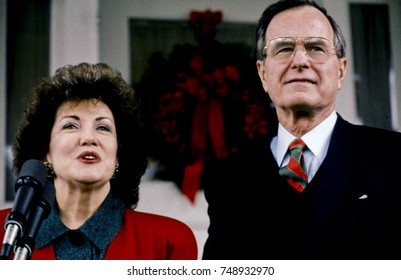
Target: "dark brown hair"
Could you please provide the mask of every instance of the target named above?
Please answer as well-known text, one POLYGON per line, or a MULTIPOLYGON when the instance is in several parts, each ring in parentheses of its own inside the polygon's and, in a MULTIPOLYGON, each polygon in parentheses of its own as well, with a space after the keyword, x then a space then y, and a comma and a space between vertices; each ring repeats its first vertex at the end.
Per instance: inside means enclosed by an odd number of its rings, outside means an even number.
POLYGON ((14 172, 18 174, 24 162, 30 159, 44 160, 49 149, 50 137, 57 110, 65 101, 99 100, 105 103, 111 110, 115 120, 117 132, 119 170, 117 178, 111 180, 111 191, 124 202, 127 207, 135 207, 139 199, 138 194, 140 179, 144 173, 147 165, 146 157, 143 146, 140 100, 132 88, 124 80, 118 71, 103 63, 94 64, 82 63, 77 65, 67 65, 58 69, 52 77, 45 77, 33 90, 33 94, 16 136, 16 141, 13 147, 13 153, 14 159, 13 164, 14 172))

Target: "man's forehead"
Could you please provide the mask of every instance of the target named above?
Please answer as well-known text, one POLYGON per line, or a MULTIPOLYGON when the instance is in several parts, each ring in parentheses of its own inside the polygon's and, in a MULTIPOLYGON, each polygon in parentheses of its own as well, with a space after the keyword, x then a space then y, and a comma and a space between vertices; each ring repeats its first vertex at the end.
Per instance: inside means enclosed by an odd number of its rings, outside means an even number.
POLYGON ((334 33, 329 21, 324 14, 314 7, 308 6, 302 6, 283 11, 274 16, 268 26, 266 32, 266 41, 271 38, 283 36, 294 37, 324 37, 333 40, 334 38, 334 33))

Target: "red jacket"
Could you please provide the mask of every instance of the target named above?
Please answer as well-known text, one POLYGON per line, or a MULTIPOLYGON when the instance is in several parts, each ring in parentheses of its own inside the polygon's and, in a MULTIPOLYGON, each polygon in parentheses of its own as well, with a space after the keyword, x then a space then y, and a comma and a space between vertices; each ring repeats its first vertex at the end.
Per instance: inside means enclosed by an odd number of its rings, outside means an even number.
MULTIPOLYGON (((158 215, 135 211, 126 209, 124 215, 123 223, 117 235, 112 241, 107 249, 105 256, 105 260, 197 260, 197 244, 193 233, 189 227, 183 223, 175 219, 158 215)), ((39 249, 35 249, 30 259, 39 260, 56 260, 53 248, 51 244, 39 249)), ((2 224, 11 209, 0 210, 0 223, 2 224)), ((5 232, 3 226, 0 229, 0 240, 2 241, 5 232)))

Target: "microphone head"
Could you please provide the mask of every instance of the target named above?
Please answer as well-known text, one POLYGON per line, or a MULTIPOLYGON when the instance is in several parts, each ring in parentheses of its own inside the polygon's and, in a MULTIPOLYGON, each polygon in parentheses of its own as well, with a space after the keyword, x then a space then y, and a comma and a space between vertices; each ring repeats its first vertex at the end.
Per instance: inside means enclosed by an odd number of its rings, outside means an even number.
POLYGON ((15 184, 15 191, 17 191, 20 186, 29 183, 27 184, 32 184, 39 185, 40 188, 43 188, 44 185, 47 180, 46 181, 47 175, 47 169, 43 162, 40 161, 35 159, 30 159, 25 162, 22 166, 20 171, 19 176, 15 184))
MULTIPOLYGON (((32 159, 25 162, 21 168, 19 176, 15 183, 15 190, 16 194, 12 210, 8 215, 4 223, 5 234, 3 240, 2 248, 0 257, 8 259, 11 250, 18 238, 23 237, 25 225, 27 221, 27 217, 28 213, 32 212, 31 207, 35 200, 39 197, 39 203, 41 203, 38 208, 43 207, 43 215, 49 215, 51 208, 51 204, 54 200, 54 185, 47 180, 47 169, 43 162, 33 159, 32 159)), ((37 218, 41 218, 38 213, 37 218)))

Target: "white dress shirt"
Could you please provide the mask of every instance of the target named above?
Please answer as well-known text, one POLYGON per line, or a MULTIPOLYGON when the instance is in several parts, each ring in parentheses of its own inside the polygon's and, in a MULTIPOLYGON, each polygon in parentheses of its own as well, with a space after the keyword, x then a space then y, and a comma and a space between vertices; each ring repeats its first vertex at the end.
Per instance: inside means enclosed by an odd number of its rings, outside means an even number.
MULTIPOLYGON (((307 169, 308 178, 308 182, 310 182, 316 173, 326 156, 333 130, 338 116, 334 110, 323 122, 301 137, 307 147, 304 151, 304 156, 307 169)), ((289 144, 297 137, 288 132, 280 123, 277 136, 273 138, 270 144, 270 147, 279 167, 287 165, 290 157, 288 150, 289 144)))

